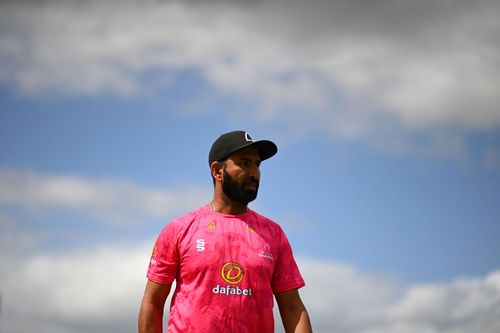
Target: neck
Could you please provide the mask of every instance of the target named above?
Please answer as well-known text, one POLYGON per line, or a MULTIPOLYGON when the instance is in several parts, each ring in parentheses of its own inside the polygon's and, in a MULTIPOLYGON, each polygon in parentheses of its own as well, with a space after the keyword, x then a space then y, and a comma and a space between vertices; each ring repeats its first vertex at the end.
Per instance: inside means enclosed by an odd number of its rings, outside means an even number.
POLYGON ((213 211, 222 213, 226 214, 230 214, 234 215, 246 213, 248 210, 247 204, 244 204, 231 201, 229 199, 225 198, 216 198, 214 197, 210 204, 210 206, 213 211))

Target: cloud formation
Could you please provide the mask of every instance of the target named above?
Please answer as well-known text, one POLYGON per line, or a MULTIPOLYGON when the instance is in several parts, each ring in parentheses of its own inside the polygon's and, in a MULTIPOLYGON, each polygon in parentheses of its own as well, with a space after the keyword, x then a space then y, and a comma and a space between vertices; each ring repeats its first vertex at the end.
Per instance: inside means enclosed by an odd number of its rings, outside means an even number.
POLYGON ((403 286, 390 277, 371 274, 360 271, 347 265, 309 260, 301 260, 301 268, 309 285, 302 292, 315 322, 317 332, 380 333, 415 333, 419 332, 438 333, 448 332, 461 333, 485 332, 492 333, 497 331, 500 323, 500 270, 483 277, 463 278, 445 282, 403 286))
POLYGON ((37 331, 42 332, 109 332, 132 331, 136 328, 134 324, 145 283, 145 271, 151 246, 140 246, 131 247, 123 246, 94 249, 59 255, 41 254, 26 258, 0 258, 2 296, 2 331, 19 332, 37 331))
MULTIPOLYGON (((19 93, 34 96, 48 92, 58 95, 139 95, 152 89, 167 89, 176 83, 182 70, 195 70, 220 93, 236 96, 250 103, 256 103, 257 116, 266 121, 286 119, 292 124, 320 128, 343 138, 377 138, 382 144, 391 145, 389 132, 433 130, 429 140, 445 149, 460 149, 461 134, 451 134, 452 130, 465 131, 488 130, 500 126, 500 114, 497 107, 500 101, 500 46, 496 41, 499 28, 500 7, 496 1, 429 1, 407 2, 388 0, 374 2, 313 0, 308 2, 275 0, 243 3, 224 1, 122 1, 92 1, 2 2, 0 13, 0 58, 0 82, 11 83, 19 93)), ((392 149, 404 149, 393 144, 392 149)))
MULTIPOLYGON (((116 245, 54 255, 43 253, 27 257, 8 258, 4 257, 0 260, 0 284, 3 297, 1 326, 2 331, 17 333, 33 330, 42 333, 122 332, 135 330, 138 310, 145 284, 145 273, 152 242, 135 246, 116 245)), ((500 323, 500 271, 481 277, 462 279, 436 284, 402 286, 390 278, 366 273, 349 266, 330 262, 321 262, 304 258, 298 262, 308 284, 301 292, 304 301, 307 305, 313 321, 315 332, 324 333, 341 331, 347 333, 441 333, 445 332, 464 333, 496 333, 500 323)))
POLYGON ((192 186, 169 190, 149 188, 131 182, 115 180, 86 178, 81 176, 49 175, 40 174, 30 171, 22 171, 14 169, 0 169, 0 206, 21 207, 26 211, 39 212, 37 211, 59 212, 70 211, 85 215, 94 217, 106 223, 136 223, 145 219, 162 220, 167 216, 186 211, 205 202, 210 194, 208 188, 199 188, 192 186))
MULTIPOLYGON (((145 283, 145 274, 153 240, 136 237, 134 241, 109 240, 102 244, 53 251, 39 247, 32 251, 32 244, 36 244, 38 235, 35 226, 22 232, 15 220, 20 217, 9 209, 18 206, 21 210, 37 212, 41 209, 56 210, 56 215, 62 208, 80 214, 87 211, 104 220, 114 215, 114 222, 123 222, 130 214, 163 219, 165 214, 172 214, 179 209, 186 210, 198 203, 196 191, 187 193, 181 201, 171 198, 168 191, 153 190, 130 182, 106 181, 74 176, 49 176, 27 171, 0 169, 0 254, 0 292, 2 296, 1 331, 17 333, 35 330, 41 333, 53 333, 122 332, 135 330, 138 310, 145 283)), ((350 265, 300 258, 299 265, 307 283, 301 293, 311 315, 316 332, 382 333, 496 333, 500 323, 500 270, 484 276, 462 278, 435 283, 405 285, 392 277, 361 271, 350 265)))

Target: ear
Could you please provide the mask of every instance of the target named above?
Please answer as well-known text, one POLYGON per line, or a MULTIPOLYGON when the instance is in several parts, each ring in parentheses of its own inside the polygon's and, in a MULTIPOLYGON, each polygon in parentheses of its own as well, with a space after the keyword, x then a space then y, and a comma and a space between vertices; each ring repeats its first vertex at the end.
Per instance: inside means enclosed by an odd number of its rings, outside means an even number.
POLYGON ((221 181, 223 172, 223 169, 222 164, 216 161, 211 164, 211 174, 216 180, 221 181))

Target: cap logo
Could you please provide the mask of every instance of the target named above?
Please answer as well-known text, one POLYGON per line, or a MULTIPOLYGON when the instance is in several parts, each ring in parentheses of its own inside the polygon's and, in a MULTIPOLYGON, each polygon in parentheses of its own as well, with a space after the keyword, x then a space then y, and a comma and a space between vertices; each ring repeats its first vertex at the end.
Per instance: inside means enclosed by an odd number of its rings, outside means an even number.
POLYGON ((245 132, 245 138, 247 142, 254 142, 254 141, 248 132, 245 132))

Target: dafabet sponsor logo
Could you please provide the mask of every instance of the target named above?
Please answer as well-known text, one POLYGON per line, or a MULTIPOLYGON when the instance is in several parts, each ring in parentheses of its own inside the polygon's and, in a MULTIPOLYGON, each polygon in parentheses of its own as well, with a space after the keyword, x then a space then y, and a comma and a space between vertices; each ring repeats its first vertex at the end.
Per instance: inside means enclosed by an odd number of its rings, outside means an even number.
POLYGON ((226 286, 218 284, 211 290, 215 294, 220 294, 228 296, 234 295, 237 296, 252 296, 252 288, 240 288, 239 284, 243 281, 245 273, 243 267, 239 264, 235 262, 227 262, 222 266, 221 273, 222 278, 227 284, 226 286))

